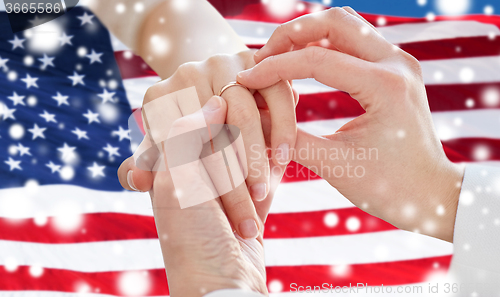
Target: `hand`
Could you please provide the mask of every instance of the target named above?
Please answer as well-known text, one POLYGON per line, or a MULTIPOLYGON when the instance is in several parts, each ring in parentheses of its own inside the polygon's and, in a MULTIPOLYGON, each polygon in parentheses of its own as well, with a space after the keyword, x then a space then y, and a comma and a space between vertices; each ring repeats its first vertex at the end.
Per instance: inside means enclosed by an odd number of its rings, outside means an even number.
POLYGON ((282 80, 313 78, 329 86, 348 92, 367 112, 347 123, 332 135, 317 137, 299 130, 295 151, 306 150, 308 154, 295 154, 294 159, 320 175, 358 207, 400 228, 419 232, 452 242, 454 224, 463 169, 448 160, 434 129, 421 73, 420 65, 416 59, 388 42, 365 20, 350 8, 334 8, 329 10, 305 16, 282 25, 275 31, 266 45, 255 54, 256 66, 238 74, 238 81, 250 88, 264 88, 282 80), (327 38, 330 45, 326 48, 309 45, 327 38))
MULTIPOLYGON (((241 288, 260 292, 267 295, 265 269, 261 231, 256 239, 243 239, 233 232, 223 207, 223 201, 219 198, 181 210, 169 170, 154 172, 154 184, 151 195, 156 225, 164 259, 171 296, 200 296, 215 290, 227 288, 241 288)), ((208 102, 200 111, 182 118, 174 122, 171 129, 171 133, 194 126, 201 121, 206 121, 207 125, 224 124, 228 107, 222 98, 214 96, 208 102), (207 105, 213 107, 208 110, 207 105)), ((203 195, 206 187, 196 170, 186 170, 184 178, 188 179, 193 188, 199 189, 198 194, 203 195)), ((187 149, 195 153, 201 151, 204 142, 208 142, 208 136, 200 134, 199 141, 193 141, 191 146, 187 149)), ((212 139, 217 135, 218 131, 211 130, 212 139)), ((271 182, 274 186, 279 179, 271 182)), ((211 195, 210 189, 206 191, 211 195)), ((268 215, 265 210, 263 214, 268 215)))
MULTIPOLYGON (((279 173, 283 171, 290 159, 287 149, 276 149, 286 147, 291 147, 295 146, 296 131, 295 106, 298 100, 297 94, 291 89, 290 84, 286 82, 277 82, 271 86, 261 89, 253 94, 240 87, 233 87, 226 90, 222 96, 228 101, 228 111, 226 123, 236 126, 241 130, 246 152, 249 169, 246 185, 221 197, 225 209, 233 225, 239 234, 245 238, 254 238, 258 234, 257 230, 263 227, 259 223, 259 218, 263 218, 262 214, 267 212, 271 202, 260 203, 257 209, 252 202, 261 201, 269 194, 270 188, 269 174, 270 168, 258 107, 268 109, 271 116, 272 128, 270 145, 273 149, 272 154, 274 164, 280 167, 279 173)), ((246 51, 236 55, 219 55, 202 62, 184 64, 168 79, 158 83, 147 90, 143 105, 162 96, 188 87, 195 86, 202 105, 212 96, 217 94, 221 88, 229 82, 234 81, 237 73, 254 65, 253 56, 253 51, 246 51)), ((125 189, 147 191, 151 188, 153 181, 152 173, 136 167, 133 159, 129 158, 123 162, 118 171, 120 182, 125 189)))

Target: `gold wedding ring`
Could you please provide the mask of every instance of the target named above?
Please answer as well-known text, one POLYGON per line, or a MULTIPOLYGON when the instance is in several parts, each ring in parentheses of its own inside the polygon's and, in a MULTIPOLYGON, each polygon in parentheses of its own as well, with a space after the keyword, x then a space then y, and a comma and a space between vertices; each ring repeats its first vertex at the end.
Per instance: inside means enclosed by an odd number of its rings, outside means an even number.
POLYGON ((234 81, 227 84, 223 87, 221 89, 218 94, 218 96, 221 96, 225 90, 226 91, 229 88, 235 86, 243 87, 244 88, 248 91, 250 90, 245 86, 235 81, 234 81))

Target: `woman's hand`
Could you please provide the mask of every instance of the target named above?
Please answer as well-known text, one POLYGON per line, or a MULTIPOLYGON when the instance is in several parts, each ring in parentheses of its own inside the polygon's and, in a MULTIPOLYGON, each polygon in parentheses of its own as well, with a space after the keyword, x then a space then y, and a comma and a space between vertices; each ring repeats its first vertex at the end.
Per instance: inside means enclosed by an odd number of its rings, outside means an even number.
MULTIPOLYGON (((245 240, 233 232, 224 209, 224 202, 219 198, 213 199, 201 204, 182 209, 181 210, 170 172, 167 170, 154 172, 154 185, 151 194, 156 226, 161 244, 171 296, 202 296, 207 293, 215 290, 229 288, 240 288, 260 292, 267 295, 265 269, 262 241, 262 228, 256 238, 245 240)), ((197 130, 188 127, 195 127, 201 120, 211 127, 219 127, 225 122, 228 106, 222 98, 214 96, 209 101, 200 111, 182 118, 174 122, 170 131, 173 135, 179 130, 197 130)), ((187 179, 200 195, 211 195, 210 191, 197 170, 185 170, 182 178, 187 179)), ((202 141, 191 141, 192 146, 186 147, 187 153, 201 151, 204 142, 209 141, 205 134, 200 134, 198 139, 196 135, 192 137, 202 141)), ((213 139, 218 133, 224 133, 225 129, 216 131, 212 128, 210 134, 213 139)), ((262 213, 267 215, 267 210, 262 213)))
MULTIPOLYGON (((281 173, 291 159, 287 149, 295 146, 296 130, 295 107, 299 98, 287 81, 278 81, 267 87, 250 92, 240 87, 232 87, 226 90, 222 96, 228 103, 228 109, 226 123, 236 126, 241 130, 246 152, 248 169, 248 176, 246 180, 246 187, 240 187, 236 190, 221 196, 224 207, 234 227, 243 238, 254 238, 263 227, 258 220, 266 217, 261 214, 267 213, 271 201, 260 203, 257 208, 252 202, 262 201, 270 193, 270 166, 277 165, 281 173), (273 165, 269 163, 266 144, 262 130, 259 109, 267 109, 271 117, 272 127, 269 144, 272 148, 273 165)), ((197 94, 203 106, 212 95, 217 95, 220 89, 228 83, 235 80, 236 74, 240 71, 254 66, 253 51, 245 51, 235 55, 219 55, 212 57, 205 61, 188 63, 183 65, 169 78, 156 84, 147 90, 143 105, 164 95, 196 85, 197 94)), ((118 172, 119 179, 123 187, 130 190, 150 191, 153 182, 152 173, 137 168, 132 157, 123 162, 118 172)))
POLYGON ((314 78, 320 82, 348 93, 363 107, 366 113, 347 123, 332 135, 317 137, 298 130, 295 159, 327 180, 358 207, 400 228, 419 232, 452 242, 454 223, 463 170, 448 160, 434 129, 419 64, 416 59, 388 42, 365 20, 350 8, 334 8, 329 10, 305 16, 282 25, 275 31, 266 45, 255 54, 257 65, 253 68, 238 74, 238 81, 250 88, 264 88, 279 81, 306 78, 314 78), (329 42, 328 48, 309 46, 325 39, 329 42))

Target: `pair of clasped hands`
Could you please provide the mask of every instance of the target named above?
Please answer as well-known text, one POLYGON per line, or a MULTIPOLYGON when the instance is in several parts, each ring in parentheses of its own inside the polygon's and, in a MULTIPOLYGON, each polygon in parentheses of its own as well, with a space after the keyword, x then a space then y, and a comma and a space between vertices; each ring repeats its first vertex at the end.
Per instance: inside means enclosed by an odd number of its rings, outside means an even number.
POLYGON ((212 291, 225 288, 242 288, 267 294, 263 246, 264 224, 277 186, 287 165, 292 159, 321 175, 318 168, 351 165, 364 167, 365 175, 359 178, 322 176, 356 206, 404 230, 415 231, 449 241, 453 239, 453 228, 463 170, 447 159, 434 129, 419 64, 417 60, 383 38, 372 25, 350 8, 334 8, 304 16, 279 26, 264 47, 257 52, 247 51, 234 55, 219 55, 205 61, 183 64, 173 76, 151 87, 146 94, 144 104, 164 95, 195 85, 202 107, 201 111, 185 117, 183 123, 202 114, 208 124, 228 124, 236 126, 241 130, 249 165, 247 181, 222 197, 184 209, 180 208, 169 171, 150 172, 139 169, 132 158, 125 160, 118 172, 119 180, 125 189, 150 192, 168 279, 171 296, 201 296, 212 291), (295 114, 298 96, 292 88, 292 79, 313 78, 326 85, 349 93, 366 112, 327 136, 315 136, 297 129, 295 114), (377 148, 378 160, 335 160, 312 158, 292 152, 301 148, 319 149, 377 148), (235 79, 250 90, 240 87, 229 87, 220 97, 216 96, 221 88, 235 79), (412 218, 403 216, 401 209, 411 205, 419 214, 412 218), (436 215, 436 208, 441 205, 446 210, 436 215), (251 153, 260 150, 260 158, 251 157, 251 153))

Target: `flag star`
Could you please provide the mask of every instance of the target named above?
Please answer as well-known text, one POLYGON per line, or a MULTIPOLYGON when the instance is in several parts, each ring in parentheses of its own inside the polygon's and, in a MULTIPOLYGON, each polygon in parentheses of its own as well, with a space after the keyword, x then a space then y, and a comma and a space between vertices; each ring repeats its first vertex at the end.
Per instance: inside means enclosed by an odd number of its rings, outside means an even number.
POLYGON ((47 128, 41 128, 36 124, 34 124, 34 128, 30 129, 28 129, 29 132, 33 134, 32 140, 36 139, 38 137, 46 139, 43 133, 47 128))
POLYGON ((94 165, 86 168, 90 171, 91 171, 93 179, 94 177, 100 176, 105 177, 105 173, 104 175, 103 171, 105 168, 105 166, 100 166, 95 162, 92 164, 94 165))
POLYGON ((81 26, 85 25, 86 23, 91 24, 92 24, 92 21, 91 21, 94 16, 92 15, 88 15, 86 11, 84 14, 84 15, 76 17, 81 20, 81 26))
POLYGON ((93 113, 89 108, 86 114, 83 114, 83 116, 87 118, 89 122, 87 123, 90 124, 95 121, 95 122, 100 123, 100 120, 98 118, 99 114, 97 113, 93 113))
POLYGON ((108 143, 106 147, 103 147, 103 151, 104 149, 107 153, 108 151, 108 157, 113 157, 114 155, 119 156, 121 155, 118 152, 119 147, 114 147, 112 146, 108 143))
POLYGON ((2 59, 0 56, 0 68, 4 69, 6 71, 8 68, 6 64, 9 60, 10 59, 2 59))
POLYGON ((33 27, 36 26, 43 24, 45 21, 46 23, 46 19, 40 18, 37 17, 39 16, 35 16, 33 19, 29 20, 28 20, 32 25, 33 27))
POLYGON ((61 168, 61 165, 57 165, 52 162, 52 161, 45 165, 51 169, 51 173, 59 172, 61 168))
POLYGON ((45 122, 52 122, 57 123, 57 121, 55 119, 55 114, 52 114, 48 113, 45 109, 43 114, 41 114, 39 115, 47 121, 45 122))
POLYGON ((39 58, 38 60, 44 64, 40 66, 43 71, 46 67, 50 66, 55 67, 54 63, 53 65, 53 59, 54 61, 55 57, 48 57, 45 53, 43 58, 39 58))
POLYGON ((90 64, 93 64, 95 62, 102 63, 101 59, 99 58, 104 54, 102 53, 96 53, 93 48, 92 51, 92 53, 88 55, 85 56, 90 59, 90 64))
POLYGON ((116 100, 112 97, 115 95, 115 92, 108 92, 105 88, 103 92, 103 93, 96 95, 102 99, 102 102, 103 104, 107 102, 108 101, 113 103, 116 100))
POLYGON ((9 109, 9 108, 5 106, 1 112, 0 110, 0 115, 3 115, 3 120, 5 120, 9 118, 13 118, 11 119, 15 120, 14 113, 17 110, 15 109, 9 109))
POLYGON ((30 148, 28 147, 23 146, 21 143, 17 143, 19 144, 15 147, 20 154, 20 156, 22 156, 26 154, 31 156, 32 154, 29 152, 30 148))
POLYGON ((18 105, 16 104, 25 105, 24 101, 22 100, 26 97, 24 96, 20 96, 15 92, 13 92, 13 95, 9 97, 7 97, 8 99, 13 101, 14 106, 18 105))
POLYGON ((58 151, 61 152, 61 159, 66 162, 69 162, 73 160, 76 156, 75 151, 76 147, 71 147, 66 144, 68 143, 64 143, 63 147, 57 148, 58 151))
POLYGON ((13 40, 9 40, 9 44, 10 43, 13 45, 12 50, 14 50, 18 47, 25 49, 24 48, 23 41, 24 43, 25 39, 20 39, 16 36, 18 35, 14 35, 14 39, 13 40))
POLYGON ((73 76, 68 76, 69 79, 72 80, 72 86, 79 84, 85 85, 83 81, 83 77, 84 79, 85 75, 79 75, 75 70, 73 76))
POLYGON ((130 134, 130 130, 126 130, 119 126, 119 130, 116 130, 112 131, 112 136, 118 136, 120 141, 122 141, 124 139, 130 139, 129 132, 130 134))
POLYGON ((73 38, 73 35, 68 36, 63 32, 62 36, 60 38, 59 36, 60 46, 64 46, 66 44, 73 46, 72 45, 71 39, 73 38))
POLYGON ((80 129, 76 127, 75 130, 71 131, 72 133, 77 135, 79 141, 81 138, 88 139, 90 138, 87 135, 87 131, 80 130, 80 129))
POLYGON ((69 104, 67 100, 68 100, 68 96, 64 96, 58 92, 57 91, 57 95, 52 97, 52 98, 58 102, 58 106, 62 105, 64 104, 69 106, 69 104))
POLYGON ((21 161, 17 161, 9 157, 8 161, 4 161, 6 164, 10 166, 10 171, 13 171, 15 169, 22 170, 22 168, 20 166, 21 161))
POLYGON ((21 79, 22 81, 26 83, 26 88, 28 89, 32 86, 38 88, 38 86, 36 82, 39 79, 36 77, 31 77, 28 73, 26 77, 26 78, 21 79))

